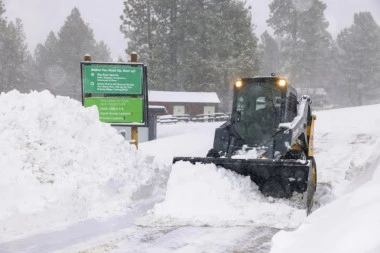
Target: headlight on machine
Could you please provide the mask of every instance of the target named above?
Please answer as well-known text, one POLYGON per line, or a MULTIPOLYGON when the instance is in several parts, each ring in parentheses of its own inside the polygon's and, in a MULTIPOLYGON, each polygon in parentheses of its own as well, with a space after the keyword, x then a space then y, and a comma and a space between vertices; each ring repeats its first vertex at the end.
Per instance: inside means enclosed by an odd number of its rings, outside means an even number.
POLYGON ((243 81, 241 79, 237 79, 235 82, 235 87, 237 88, 241 88, 243 85, 243 81))
POLYGON ((277 85, 281 88, 285 87, 287 85, 287 81, 284 79, 280 79, 277 81, 277 85))

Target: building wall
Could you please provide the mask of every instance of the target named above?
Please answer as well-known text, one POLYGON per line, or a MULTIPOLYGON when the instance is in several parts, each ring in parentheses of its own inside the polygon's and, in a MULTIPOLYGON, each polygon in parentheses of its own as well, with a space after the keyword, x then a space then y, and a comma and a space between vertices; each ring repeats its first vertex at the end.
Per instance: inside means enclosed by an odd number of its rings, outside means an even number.
POLYGON ((198 114, 203 114, 204 112, 204 106, 215 106, 215 112, 219 112, 219 104, 205 103, 206 104, 200 103, 173 103, 155 102, 149 102, 149 105, 154 105, 165 106, 168 112, 168 114, 173 114, 173 109, 174 105, 184 105, 185 107, 185 114, 189 114, 192 117, 198 114))

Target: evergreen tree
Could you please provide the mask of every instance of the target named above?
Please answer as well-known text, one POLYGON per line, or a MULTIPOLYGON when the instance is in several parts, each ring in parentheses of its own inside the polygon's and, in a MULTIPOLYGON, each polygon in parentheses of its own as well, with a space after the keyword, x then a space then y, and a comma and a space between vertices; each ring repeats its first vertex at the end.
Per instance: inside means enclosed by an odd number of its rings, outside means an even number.
MULTIPOLYGON (((2 0, 0 0, 0 29, 3 29, 0 31, 4 31, 6 24, 7 21, 6 20, 3 16, 3 15, 5 12, 6 11, 2 0)), ((0 35, 1 37, 1 33, 0 35)))
POLYGON ((5 17, 2 15, 4 14, 6 10, 5 11, 4 5, 2 0, 0 0, 0 50, 2 47, 3 43, 3 39, 6 28, 7 21, 5 17))
POLYGON ((39 87, 43 89, 48 89, 54 93, 58 93, 56 92, 55 87, 63 86, 66 80, 66 74, 62 67, 59 63, 58 50, 58 40, 54 32, 50 32, 46 40, 44 45, 40 44, 37 45, 35 51, 34 55, 36 63, 35 69, 39 73, 38 78, 39 87))
POLYGON ((127 55, 133 52, 139 52, 139 57, 143 60, 148 62, 152 58, 150 54, 152 52, 153 42, 152 44, 153 28, 156 24, 156 20, 153 16, 153 5, 154 0, 130 0, 124 2, 124 15, 121 16, 122 22, 120 29, 128 40, 128 48, 126 51, 127 55))
MULTIPOLYGON (((231 84, 235 78, 242 77, 253 76, 259 73, 259 54, 257 48, 257 38, 254 34, 251 22, 251 17, 250 8, 245 8, 245 3, 241 1, 233 1, 226 0, 222 1, 214 1, 215 10, 213 7, 214 16, 216 14, 215 22, 211 27, 210 34, 215 34, 212 38, 213 52, 216 52, 216 57, 212 54, 210 58, 212 66, 215 66, 217 73, 214 77, 214 82, 219 90, 218 94, 222 101, 223 107, 226 102, 232 98, 232 88, 231 84)), ((230 109, 224 108, 225 112, 230 109)))
POLYGON ((380 77, 380 27, 374 20, 370 12, 362 12, 360 13, 354 14, 354 22, 352 26, 343 30, 337 37, 337 43, 339 47, 339 65, 344 77, 344 81, 341 85, 341 90, 345 97, 347 102, 351 103, 351 105, 358 105, 367 104, 374 100, 379 103, 379 99, 375 100, 380 94, 380 89, 378 81, 380 77))
POLYGON ((261 36, 261 43, 259 47, 262 54, 261 65, 260 75, 268 75, 272 73, 278 73, 278 72, 281 68, 281 60, 278 42, 267 32, 269 31, 265 31, 261 36))
POLYGON ((283 66, 282 70, 298 87, 323 87, 328 83, 326 79, 328 75, 331 62, 330 53, 332 42, 331 36, 327 31, 328 23, 323 15, 327 5, 319 0, 296 1, 294 0, 274 0, 270 5, 270 16, 267 21, 268 25, 274 29, 274 33, 280 38, 280 49, 283 66))
POLYGON ((101 41, 96 43, 95 48, 93 54, 96 60, 99 61, 108 62, 112 61, 111 56, 110 48, 108 46, 104 41, 101 41))
MULTIPOLYGON (((1 91, 8 91, 12 89, 17 89, 22 91, 27 89, 26 84, 27 77, 26 72, 26 65, 27 59, 29 54, 27 50, 27 46, 25 42, 25 36, 22 23, 20 19, 18 19, 14 22, 7 22, 4 18, 0 22, 0 28, 1 32, 0 39, 0 67, 1 71, 0 78, 1 91)), ((4 13, 4 9, 0 8, 0 13, 4 13)))
POLYGON ((32 67, 33 65, 33 59, 27 49, 24 31, 22 23, 20 19, 16 19, 15 22, 8 22, 4 16, 5 10, 2 0, 0 0, 0 77, 0 91, 8 91, 14 89, 24 92, 26 92, 32 89, 35 79, 35 73, 32 67))
POLYGON ((58 43, 57 47, 58 55, 58 63, 62 63, 61 67, 62 67, 66 75, 66 80, 64 86, 57 87, 58 91, 60 95, 67 95, 79 100, 81 94, 80 73, 79 62, 82 61, 85 54, 90 54, 95 50, 96 42, 91 28, 84 22, 78 9, 74 7, 58 34, 58 43))
POLYGON ((215 50, 213 50, 213 36, 217 36, 215 27, 216 19, 212 4, 213 4, 213 1, 182 1, 181 12, 178 18, 178 27, 181 28, 178 35, 180 43, 179 52, 179 57, 178 62, 180 62, 178 69, 180 73, 178 80, 177 89, 187 90, 188 91, 215 90, 215 77, 217 73, 216 67, 211 60, 212 57, 216 57, 218 56, 215 50))
POLYGON ((34 90, 41 90, 45 89, 45 88, 41 86, 39 82, 41 73, 39 73, 36 67, 36 62, 32 55, 28 52, 25 63, 25 70, 26 78, 24 86, 20 91, 27 92, 34 90))
POLYGON ((175 82, 176 76, 170 76, 170 64, 173 59, 173 52, 176 52, 175 44, 170 44, 171 40, 169 34, 173 34, 176 27, 174 23, 176 12, 176 0, 164 0, 160 1, 152 0, 129 0, 124 2, 124 15, 121 16, 122 22, 120 29, 129 41, 126 51, 127 55, 135 51, 139 56, 139 61, 144 62, 149 66, 149 86, 164 90, 165 85, 171 86, 175 82), (171 47, 170 51, 167 49, 171 47))
POLYGON ((54 93, 60 95, 65 95, 80 100, 81 96, 81 86, 79 62, 83 60, 84 55, 90 54, 93 61, 98 61, 107 62, 111 60, 109 47, 103 41, 97 42, 94 38, 93 30, 84 22, 78 9, 74 8, 59 31, 57 37, 52 31, 48 36, 44 45, 38 44, 35 51, 36 68, 39 73, 39 84, 43 87, 48 89, 54 93))
POLYGON ((247 75, 252 76, 258 72, 257 39, 253 33, 251 22, 250 10, 245 7, 244 2, 235 0, 200 0, 196 1, 184 0, 164 0, 160 1, 154 0, 126 0, 124 4, 124 14, 121 18, 122 20, 121 30, 129 40, 127 52, 136 51, 140 56, 141 60, 149 65, 149 84, 152 89, 190 91, 219 91, 222 97, 230 92, 232 80, 238 76, 247 75))
MULTIPOLYGON (((3 56, 5 56, 6 38, 7 22, 4 16, 3 15, 5 12, 4 4, 3 4, 2 0, 0 0, 0 68, 1 70, 4 64, 5 66, 7 59, 3 56)), ((0 74, 0 92, 2 91, 6 91, 9 89, 8 85, 4 82, 5 76, 5 72, 1 71, 0 74)))

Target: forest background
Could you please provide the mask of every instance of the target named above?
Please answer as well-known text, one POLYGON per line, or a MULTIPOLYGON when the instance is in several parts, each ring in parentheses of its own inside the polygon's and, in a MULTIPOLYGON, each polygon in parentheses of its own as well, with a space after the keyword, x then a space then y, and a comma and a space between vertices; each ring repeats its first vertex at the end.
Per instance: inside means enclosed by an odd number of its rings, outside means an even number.
MULTIPOLYGON (((324 88, 327 92, 330 103, 336 106, 351 106, 380 103, 380 28, 370 12, 359 12, 354 14, 353 23, 339 32, 335 38, 328 32, 329 25, 325 16, 327 5, 322 1, 274 0, 269 3, 270 14, 266 22, 270 30, 256 35, 252 18, 252 9, 244 1, 234 0, 129 0, 125 2, 118 26, 125 39, 125 55, 120 56, 118 61, 128 61, 130 52, 134 51, 139 54, 139 60, 148 65, 149 71, 149 89, 154 90, 187 91, 212 91, 217 92, 222 102, 222 110, 228 111, 231 94, 231 85, 234 79, 242 76, 267 75, 273 72, 287 77, 292 84, 299 88, 324 88)), ((6 15, 6 6, 0 1, 0 92, 6 92, 15 88, 23 92, 46 89, 57 95, 65 95, 79 100, 81 95, 80 74, 79 63, 85 54, 91 54, 94 61, 112 61, 110 49, 104 42, 95 40, 93 29, 83 20, 79 9, 73 7, 57 33, 51 31, 43 44, 38 44, 33 52, 29 51, 21 18, 10 22, 6 15)))

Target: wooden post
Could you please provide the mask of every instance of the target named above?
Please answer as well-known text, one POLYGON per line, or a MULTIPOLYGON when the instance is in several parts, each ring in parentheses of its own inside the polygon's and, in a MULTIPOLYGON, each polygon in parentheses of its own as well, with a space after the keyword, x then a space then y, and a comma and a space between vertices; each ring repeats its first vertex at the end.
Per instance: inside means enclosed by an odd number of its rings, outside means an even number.
MULTIPOLYGON (((134 140, 134 143, 136 147, 137 150, 138 148, 138 127, 136 126, 132 126, 131 129, 131 139, 134 140)), ((133 52, 131 54, 131 62, 137 62, 137 53, 133 52)))
POLYGON ((92 60, 92 59, 91 55, 87 54, 84 56, 84 61, 88 61, 91 62, 92 60))
MULTIPOLYGON (((92 60, 92 59, 91 55, 87 54, 84 56, 84 61, 87 62, 91 62, 92 60)), ((85 98, 90 97, 91 97, 91 94, 84 94, 84 96, 85 98)), ((82 96, 82 103, 84 106, 84 100, 82 96)), ((83 91, 81 92, 84 92, 84 88, 83 91)))
POLYGON ((137 53, 133 52, 131 54, 131 62, 137 62, 137 57, 138 59, 137 53))

